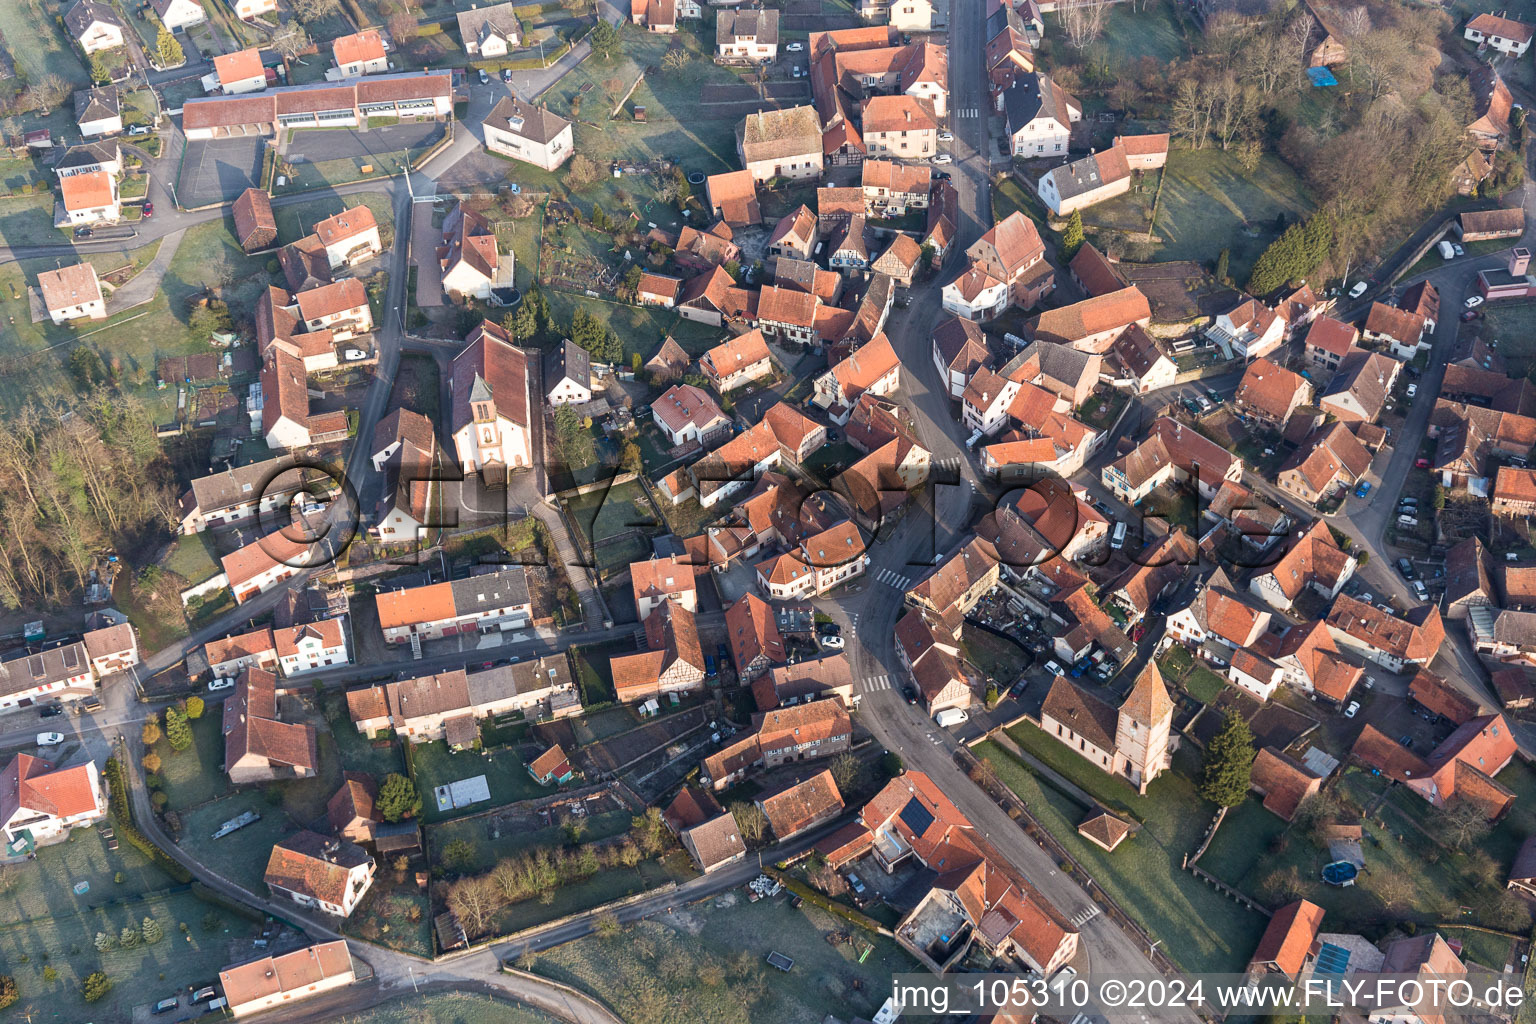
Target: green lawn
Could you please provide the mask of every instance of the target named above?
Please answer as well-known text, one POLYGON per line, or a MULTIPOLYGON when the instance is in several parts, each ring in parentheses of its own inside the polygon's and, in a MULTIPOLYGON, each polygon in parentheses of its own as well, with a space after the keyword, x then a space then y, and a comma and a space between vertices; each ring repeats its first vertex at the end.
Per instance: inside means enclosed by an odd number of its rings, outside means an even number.
POLYGON ((622 898, 654 889, 673 881, 680 883, 693 876, 680 869, 676 871, 656 860, 643 860, 634 868, 609 868, 580 883, 554 889, 553 899, 547 904, 535 898, 508 905, 498 913, 492 932, 504 935, 530 928, 573 914, 579 914, 622 898))
POLYGON ((861 964, 849 943, 830 944, 822 936, 848 927, 807 902, 797 911, 782 896, 752 904, 737 890, 677 909, 674 913, 631 925, 609 939, 592 935, 538 955, 533 971, 593 993, 629 1024, 793 1024, 831 1014, 842 1020, 872 1016, 889 991, 889 977, 917 967, 893 939, 855 930, 858 939, 874 946, 861 964), (785 975, 771 970, 763 961, 772 950, 794 959, 794 968, 785 975))
POLYGON ((1029 657, 1028 653, 1016 643, 971 625, 967 624, 963 632, 964 653, 967 660, 982 670, 990 681, 994 681, 1004 690, 1015 681, 1029 657))
POLYGON ((1113 6, 1108 13, 1102 40, 1097 46, 1111 62, 1111 66, 1127 66, 1143 58, 1149 57, 1165 64, 1187 55, 1187 46, 1171 0, 1161 0, 1137 11, 1113 6))
MULTIPOLYGON (((430 825, 425 830, 427 850, 433 864, 440 863, 441 852, 448 843, 458 840, 469 842, 474 850, 472 858, 464 869, 468 873, 478 873, 491 869, 499 859, 539 847, 558 847, 567 843, 563 827, 557 825, 541 829, 491 832, 492 826, 487 818, 470 818, 430 825)), ((631 828, 632 815, 625 811, 613 811, 587 818, 583 842, 595 842, 621 835, 631 828)))
MULTIPOLYGON (((1090 792, 1109 806, 1129 806, 1144 823, 1139 833, 1110 854, 1079 837, 1075 827, 1089 810, 1042 781, 1008 753, 988 742, 974 749, 1029 807, 1041 824, 1078 859, 1105 890, 1154 937, 1163 941, 1167 953, 1187 971, 1237 972, 1247 962, 1266 922, 1261 915, 1246 911, 1180 868, 1183 856, 1196 848, 1214 810, 1198 795, 1187 773, 1189 757, 1177 756, 1178 770, 1165 773, 1151 784, 1147 796, 1140 796, 1128 785, 1097 771, 1031 725, 1035 739, 1021 745, 1060 770, 1069 758, 1081 766, 1069 775, 1075 783, 1091 782, 1090 792)), ((1017 739, 1022 733, 1018 726, 1009 733, 1017 739)))
POLYGON ((1499 349, 1507 361, 1510 375, 1516 377, 1526 376, 1536 364, 1536 302, 1493 303, 1483 307, 1485 319, 1477 322, 1476 327, 1482 339, 1499 341, 1499 349))
POLYGON ((155 751, 162 760, 161 776, 164 790, 169 798, 168 809, 184 811, 223 796, 229 792, 228 778, 220 769, 225 759, 222 729, 222 704, 209 704, 203 716, 191 723, 195 744, 182 752, 173 752, 164 737, 156 744, 155 751))
POLYGON ((1208 704, 1216 700, 1225 689, 1226 683, 1221 677, 1203 665, 1196 665, 1189 673, 1184 681, 1185 688, 1195 699, 1208 704))
POLYGON ((645 557, 649 551, 648 536, 655 533, 658 527, 651 507, 638 483, 631 482, 601 489, 572 498, 569 503, 569 514, 576 528, 582 531, 593 551, 598 569, 605 574, 621 570, 631 562, 645 557))
POLYGON ((61 24, 55 19, 66 8, 41 0, 10 0, 0 5, 0 32, 4 35, 6 48, 17 65, 18 71, 23 71, 30 81, 36 82, 51 74, 59 75, 75 87, 89 86, 89 78, 86 67, 68 41, 61 24))
POLYGON ((332 734, 344 770, 368 772, 378 780, 391 773, 404 774, 405 765, 399 740, 376 741, 360 734, 348 718, 344 696, 341 692, 327 693, 325 699, 329 708, 329 716, 334 723, 332 734))
POLYGON ((539 785, 530 774, 516 748, 501 748, 493 751, 451 753, 444 741, 413 745, 411 752, 416 787, 423 800, 423 821, 433 822, 486 810, 492 807, 548 795, 555 790, 539 785), (491 793, 490 802, 472 805, 468 808, 439 812, 433 794, 434 787, 477 776, 484 775, 491 793))
POLYGON ((1230 274, 1236 281, 1245 279, 1254 261, 1278 234, 1275 228, 1276 216, 1283 212, 1291 222, 1310 213, 1314 206, 1307 189, 1292 169, 1274 155, 1265 155, 1251 174, 1240 166, 1235 153, 1212 149, 1197 151, 1175 148, 1169 155, 1154 232, 1161 238, 1155 259, 1209 261, 1223 248, 1230 249, 1230 274))
POLYGON ((210 546, 207 533, 177 536, 160 563, 166 570, 177 574, 191 583, 201 582, 219 571, 216 557, 210 546))
POLYGON ((52 194, 12 197, 0 199, 0 239, 6 246, 17 246, 59 244, 65 241, 65 234, 53 226, 54 198, 52 194))
POLYGON ((270 850, 278 841, 300 830, 300 824, 289 819, 280 805, 270 804, 258 788, 229 795, 181 815, 182 829, 178 843, 216 874, 257 893, 265 893, 264 875, 270 850), (216 841, 210 837, 225 822, 237 817, 246 811, 254 811, 262 816, 260 820, 216 841))
POLYGON ((610 663, 612 657, 635 652, 633 640, 609 641, 605 644, 571 648, 576 677, 582 692, 582 704, 587 707, 615 700, 610 663))

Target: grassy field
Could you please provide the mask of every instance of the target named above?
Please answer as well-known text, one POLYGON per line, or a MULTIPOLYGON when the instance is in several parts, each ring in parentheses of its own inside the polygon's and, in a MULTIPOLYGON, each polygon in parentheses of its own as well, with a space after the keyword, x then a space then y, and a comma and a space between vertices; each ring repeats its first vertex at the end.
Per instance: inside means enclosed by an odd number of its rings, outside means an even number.
POLYGON ((274 211, 279 234, 277 239, 284 244, 294 241, 311 232, 317 222, 349 208, 362 205, 370 209, 378 222, 382 246, 387 250, 392 245, 394 216, 389 197, 375 194, 363 194, 344 197, 318 198, 308 202, 279 207, 274 211))
MULTIPOLYGON (((469 842, 475 851, 464 869, 468 874, 488 870, 502 858, 539 847, 559 847, 567 841, 562 826, 491 834, 489 821, 486 817, 444 822, 428 827, 425 832, 427 848, 433 863, 438 863, 442 849, 449 843, 459 839, 469 842)), ((593 816, 585 820, 586 830, 583 841, 595 842, 621 835, 631 827, 633 816, 623 810, 593 816)))
POLYGON ((175 573, 192 583, 199 582, 215 574, 219 570, 217 558, 209 543, 206 533, 178 536, 160 563, 166 570, 175 573))
POLYGON ((976 627, 968 625, 964 629, 963 640, 966 658, 980 669, 1001 688, 1011 685, 1018 676, 1028 656, 1027 652, 1017 644, 976 627))
POLYGON ((601 999, 629 1024, 747 1024, 781 1024, 818 1020, 828 1012, 842 1019, 872 1016, 887 993, 891 974, 916 969, 914 962, 890 939, 860 932, 858 938, 874 943, 873 952, 860 964, 849 944, 830 945, 823 936, 847 926, 808 904, 795 911, 782 897, 749 904, 739 890, 689 905, 662 917, 632 925, 610 938, 590 936, 539 955, 534 972, 580 987, 601 999), (784 975, 771 970, 763 961, 772 950, 793 958, 794 969, 784 975))
POLYGON ((598 569, 602 573, 610 573, 646 556, 650 549, 645 536, 656 531, 657 525, 651 508, 638 482, 629 482, 574 497, 569 503, 570 517, 592 547, 598 569))
POLYGON ((7 246, 41 245, 62 243, 66 237, 62 232, 53 226, 54 196, 50 194, 0 198, 0 240, 7 246))
POLYGON ((1177 148, 1171 152, 1165 173, 1154 233, 1162 238, 1155 259, 1210 261, 1224 247, 1230 250, 1229 272, 1235 281, 1245 279, 1255 260, 1278 234, 1275 228, 1276 217, 1283 212, 1291 222, 1311 212, 1313 205, 1309 192, 1291 168, 1276 157, 1266 154, 1252 174, 1240 167, 1235 153, 1213 150, 1192 151, 1177 148))
POLYGON ((342 766, 346 770, 369 772, 378 780, 391 773, 405 773, 405 764, 400 743, 396 740, 377 742, 360 734, 349 720, 344 696, 341 692, 329 693, 323 698, 328 703, 328 717, 335 723, 331 735, 337 747, 342 766))
POLYGON ((10 0, 0 5, 0 31, 4 36, 7 49, 20 70, 24 70, 28 79, 35 82, 50 74, 57 74, 76 87, 89 86, 89 76, 85 65, 69 43, 62 27, 54 18, 66 8, 39 0, 10 0))
POLYGON ((444 741, 414 745, 411 753, 417 789, 423 798, 423 820, 432 822, 485 810, 491 807, 547 795, 553 791, 534 782, 516 748, 504 748, 495 751, 451 753, 444 741), (485 775, 491 796, 489 803, 439 813, 432 794, 434 787, 477 776, 485 775))
POLYGON ((194 740, 194 746, 180 752, 173 752, 163 737, 154 749, 162 761, 160 776, 172 810, 183 811, 221 797, 229 792, 228 778, 220 769, 225 759, 222 731, 222 704, 209 704, 203 716, 191 723, 194 740))
MULTIPOLYGON (((1180 868, 1182 857, 1196 847, 1214 809, 1199 797, 1185 769, 1165 773, 1152 783, 1146 796, 1140 796, 1127 784, 1096 772, 1062 746, 1031 727, 1035 740, 1020 744, 1038 756, 1051 755, 1050 745, 1082 767, 1070 776, 1074 782, 1094 781, 1093 796, 1106 796, 1138 813, 1144 823, 1139 833, 1110 854, 1079 837, 1075 827, 1089 809, 1043 782, 1008 753, 987 742, 975 749, 1041 822, 1128 914, 1135 918, 1185 970, 1193 971, 1238 971, 1246 963, 1266 923, 1261 915, 1244 910, 1180 868)), ((1062 768, 1059 755, 1050 762, 1053 767, 1062 768)), ((1019 740, 1019 727, 1009 733, 1019 740)))
POLYGON ((621 640, 604 644, 572 648, 573 662, 578 683, 582 691, 582 701, 585 706, 613 701, 615 697, 611 674, 610 658, 635 652, 633 640, 621 640))
POLYGON ((288 818, 279 807, 268 803, 261 792, 253 790, 229 795, 181 815, 182 828, 179 845, 195 854, 201 863, 221 876, 256 893, 265 893, 264 877, 268 854, 275 843, 298 830, 299 826, 288 818), (262 815, 260 820, 218 840, 210 838, 221 825, 248 810, 262 815))

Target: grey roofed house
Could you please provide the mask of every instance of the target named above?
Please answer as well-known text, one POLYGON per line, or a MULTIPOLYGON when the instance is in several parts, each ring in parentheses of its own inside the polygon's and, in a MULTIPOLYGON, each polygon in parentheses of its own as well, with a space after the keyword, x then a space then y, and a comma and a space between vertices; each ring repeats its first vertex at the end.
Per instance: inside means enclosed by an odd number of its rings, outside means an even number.
POLYGON ((814 292, 816 272, 819 268, 813 262, 781 256, 777 258, 773 270, 773 283, 781 287, 794 286, 797 290, 805 292, 814 292))
POLYGON ((232 467, 191 481, 189 495, 183 498, 183 514, 195 509, 205 516, 255 501, 264 495, 279 496, 296 493, 300 486, 301 476, 300 472, 284 472, 295 467, 295 461, 290 455, 240 467, 232 467))
POLYGON ((769 9, 723 10, 717 14, 716 35, 717 45, 733 45, 739 38, 751 38, 761 45, 777 45, 779 40, 779 10, 769 9))
POLYGON ((1070 113, 1066 106, 1066 94, 1049 76, 1042 72, 1018 76, 1003 94, 1004 109, 1009 133, 1015 133, 1023 126, 1040 117, 1052 117, 1064 125, 1070 125, 1070 113))
POLYGON ((521 39, 521 25, 515 13, 516 4, 508 2, 491 6, 481 7, 456 13, 461 38, 467 50, 472 40, 477 51, 491 38, 500 37, 511 47, 518 45, 521 39))
POLYGON ((1523 648, 1536 648, 1536 612, 1501 610, 1495 617, 1493 627, 1493 638, 1497 642, 1523 648))
POLYGON ((1123 151, 1113 148, 1075 160, 1047 171, 1055 183, 1060 200, 1065 201, 1094 191, 1104 186, 1107 182, 1116 181, 1129 175, 1129 170, 1123 151))
POLYGON ((64 16, 64 22, 74 38, 79 39, 89 30, 92 24, 100 22, 112 25, 127 31, 122 21, 111 7, 96 0, 79 0, 64 16))
POLYGON ((1041 374, 1047 378, 1076 385, 1082 378, 1093 355, 1065 345, 1036 340, 1016 355, 998 372, 1002 377, 1009 377, 1012 371, 1032 358, 1038 359, 1041 374))
POLYGON ((499 100, 489 115, 483 120, 483 124, 544 146, 572 123, 544 108, 514 97, 506 96, 499 100))
MULTIPOLYGON (((88 654, 82 640, 67 643, 59 643, 41 650, 35 647, 21 647, 0 653, 0 696, 15 694, 49 684, 62 683, 83 673, 90 677, 92 671, 88 654)), ((83 687, 94 688, 94 678, 88 678, 83 687)), ((55 691, 51 696, 59 696, 61 691, 55 691)))
POLYGON ((546 394, 551 393, 564 379, 569 379, 582 387, 591 390, 591 365, 589 353, 569 339, 565 340, 545 351, 544 368, 544 384, 546 394))
POLYGON ((1024 35, 1025 29, 1023 18, 1010 3, 1001 3, 986 20, 985 29, 985 37, 989 42, 1011 26, 1019 35, 1024 35))
POLYGON ((117 88, 111 85, 76 91, 73 95, 75 117, 77 124, 119 116, 121 112, 121 103, 117 88))
POLYGON ((115 162, 120 159, 120 148, 117 141, 111 139, 84 143, 69 147, 54 166, 55 174, 80 168, 91 168, 101 164, 115 162))
POLYGON ((486 567, 489 571, 451 582, 456 616, 461 617, 476 612, 516 606, 529 603, 530 597, 525 566, 517 565, 502 568, 486 567))

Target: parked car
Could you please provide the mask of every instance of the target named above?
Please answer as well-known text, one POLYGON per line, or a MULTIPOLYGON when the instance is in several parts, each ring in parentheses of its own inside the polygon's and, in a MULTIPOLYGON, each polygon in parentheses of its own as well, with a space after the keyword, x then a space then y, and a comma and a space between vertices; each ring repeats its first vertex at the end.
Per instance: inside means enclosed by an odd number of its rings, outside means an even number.
POLYGON ((127 134, 130 136, 138 136, 152 133, 153 129, 150 125, 134 125, 127 128, 127 134))
POLYGON ((947 181, 951 180, 952 176, 949 172, 941 171, 935 171, 932 175, 933 180, 940 181, 947 181))
POLYGON ((1056 676, 1064 674, 1062 667, 1054 660, 1048 660, 1043 668, 1052 676, 1056 676))
POLYGON ((1407 580, 1412 580, 1416 578, 1416 574, 1411 562, 1407 557, 1398 559, 1398 568, 1403 577, 1407 580))
POLYGON ((1212 411, 1214 407, 1211 401, 1206 396, 1196 393, 1195 398, 1202 411, 1207 412, 1212 411))
POLYGON ((1364 294, 1368 288, 1368 282, 1362 280, 1356 283, 1350 290, 1348 294, 1351 299, 1358 299, 1364 294))
POLYGON ((212 986, 205 986, 193 992, 191 999, 192 1003, 201 1002, 214 998, 217 994, 217 990, 212 986))
POLYGON ((1460 315, 1461 322, 1470 322, 1476 320, 1479 316, 1479 311, 1475 310, 1465 310, 1460 315))
POLYGON ((489 76, 485 68, 478 69, 478 76, 480 84, 485 85, 489 83, 489 76))
POLYGON ((61 744, 64 740, 63 734, 56 732, 44 732, 36 735, 36 744, 39 746, 55 746, 61 744))
POLYGON ((1463 257, 1465 253, 1464 247, 1459 243, 1452 243, 1452 247, 1454 252, 1454 256, 1458 258, 1463 257))
POLYGON ((1415 468, 1422 469, 1428 469, 1430 465, 1429 459, 1421 457, 1415 460, 1415 468))
POLYGON ((142 211, 142 217, 146 219, 151 218, 154 212, 154 205, 152 201, 147 201, 143 204, 142 211))
POLYGON ((157 1014, 165 1013, 176 1009, 180 1006, 179 997, 169 997, 156 1003, 152 1009, 152 1013, 157 1014))
POLYGON ((1429 593, 1423 582, 1419 580, 1413 580, 1410 585, 1416 598, 1421 601, 1428 601, 1429 597, 1429 593))
POLYGON ((862 896, 867 890, 866 886, 856 873, 850 871, 845 877, 850 888, 856 896, 862 896))
POLYGON ((903 688, 903 692, 909 705, 915 705, 918 701, 918 692, 914 686, 907 686, 903 688))
POLYGON ((1344 717, 1353 719, 1360 709, 1360 703, 1357 701, 1351 701, 1344 712, 1344 717))
POLYGON ((955 139, 951 131, 941 131, 937 136, 937 141, 946 143, 951 142, 955 139))
POLYGON ((228 689, 232 689, 237 681, 233 678, 215 679, 206 686, 207 692, 217 692, 228 689))
POLYGON ((510 68, 503 68, 501 72, 501 80, 505 83, 511 83, 512 79, 512 73, 510 68))
POLYGON ((1417 388, 1417 384, 1410 382, 1407 386, 1405 394, 1409 399, 1416 397, 1418 389, 1417 388))
POLYGON ((804 43, 799 41, 795 41, 787 44, 785 48, 787 52, 800 52, 804 50, 804 43))
POLYGON ((951 154, 947 153, 939 153, 932 158, 932 162, 938 164, 948 164, 953 162, 953 158, 951 154))
POLYGON ((1362 480, 1355 489, 1354 493, 1356 497, 1363 498, 1367 496, 1372 488, 1372 484, 1368 481, 1362 480))
POLYGON ((80 226, 75 229, 74 234, 74 238, 79 239, 83 239, 91 237, 92 233, 92 228, 85 226, 80 226))
POLYGON ((63 707, 59 704, 50 704, 39 707, 39 718, 45 718, 54 717, 63 714, 63 707))
POLYGON ((1469 309, 1477 307, 1483 304, 1484 298, 1479 295, 1473 295, 1467 297, 1464 301, 1464 306, 1469 309))
POLYGON ((1224 401, 1220 393, 1212 387, 1208 387, 1204 390, 1206 394, 1212 402, 1219 405, 1224 401))
POLYGON ((844 640, 841 636, 835 635, 828 635, 820 638, 820 644, 822 648, 830 650, 842 650, 844 647, 844 640))

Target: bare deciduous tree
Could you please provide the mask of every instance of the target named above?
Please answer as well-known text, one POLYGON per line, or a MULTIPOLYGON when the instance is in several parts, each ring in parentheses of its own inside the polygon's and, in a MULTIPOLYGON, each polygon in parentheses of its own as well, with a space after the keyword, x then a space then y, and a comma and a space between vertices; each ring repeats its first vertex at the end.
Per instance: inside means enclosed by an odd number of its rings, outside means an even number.
POLYGON ((503 902, 498 888, 486 877, 472 877, 456 882, 448 892, 447 905, 457 917, 469 935, 478 936, 488 931, 495 914, 503 902))
POLYGON ((667 51, 662 58, 661 65, 664 69, 675 73, 680 72, 687 68, 691 61, 691 54, 685 49, 678 46, 667 51))
POLYGON ((297 22, 291 21, 273 33, 270 44, 274 50, 286 59, 291 60, 295 58, 309 46, 309 39, 304 29, 297 22))
POLYGON ((1082 49, 1097 39, 1102 34, 1108 11, 1108 5, 1101 0, 1063 0, 1059 6, 1061 21, 1069 42, 1075 49, 1082 49))
POLYGON ((766 834, 768 823, 763 811, 752 803, 738 802, 731 805, 730 810, 744 841, 757 842, 762 840, 766 834))

